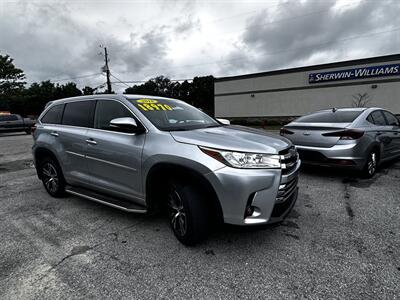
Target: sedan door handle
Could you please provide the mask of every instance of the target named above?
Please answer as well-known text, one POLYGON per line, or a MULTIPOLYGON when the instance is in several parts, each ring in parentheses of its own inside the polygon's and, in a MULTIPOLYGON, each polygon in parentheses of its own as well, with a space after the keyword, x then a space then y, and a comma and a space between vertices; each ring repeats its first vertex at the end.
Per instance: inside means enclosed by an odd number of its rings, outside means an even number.
POLYGON ((50 133, 52 136, 57 137, 59 136, 58 132, 54 131, 50 133))
POLYGON ((91 138, 90 138, 86 140, 87 143, 92 145, 96 145, 98 143, 96 141, 91 138))
POLYGON ((382 135, 382 132, 377 132, 376 136, 377 134, 377 136, 382 135))

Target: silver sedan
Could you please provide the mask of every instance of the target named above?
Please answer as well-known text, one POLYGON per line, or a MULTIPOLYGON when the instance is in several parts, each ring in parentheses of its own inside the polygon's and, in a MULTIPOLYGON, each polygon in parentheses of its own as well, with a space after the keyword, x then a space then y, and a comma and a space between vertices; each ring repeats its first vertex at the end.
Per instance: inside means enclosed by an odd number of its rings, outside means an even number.
POLYGON ((383 162, 400 156, 400 124, 398 119, 390 112, 380 108, 343 108, 339 109, 333 108, 334 109, 324 110, 309 114, 301 117, 281 128, 280 134, 289 139, 295 144, 301 159, 304 163, 315 164, 327 166, 335 166, 361 170, 366 177, 373 177, 379 164, 383 162))

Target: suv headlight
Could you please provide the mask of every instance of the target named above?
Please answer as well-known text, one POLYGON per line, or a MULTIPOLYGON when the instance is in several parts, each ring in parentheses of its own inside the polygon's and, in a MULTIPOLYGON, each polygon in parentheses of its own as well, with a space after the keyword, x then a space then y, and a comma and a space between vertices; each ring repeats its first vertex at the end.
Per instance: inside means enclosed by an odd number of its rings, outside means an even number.
POLYGON ((254 153, 238 152, 223 150, 214 149, 205 147, 199 147, 201 151, 228 166, 236 168, 281 168, 280 157, 279 155, 265 154, 254 153))

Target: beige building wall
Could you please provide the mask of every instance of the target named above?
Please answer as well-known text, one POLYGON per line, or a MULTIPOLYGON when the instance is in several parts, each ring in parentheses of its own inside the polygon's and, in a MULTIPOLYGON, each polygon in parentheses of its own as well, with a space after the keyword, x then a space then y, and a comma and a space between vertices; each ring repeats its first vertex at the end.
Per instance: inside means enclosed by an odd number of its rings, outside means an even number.
POLYGON ((368 107, 375 106, 387 109, 400 115, 400 75, 374 78, 315 83, 311 84, 308 82, 309 74, 313 73, 344 70, 362 67, 385 65, 400 63, 400 59, 391 61, 377 62, 330 68, 322 68, 283 74, 271 75, 251 75, 247 78, 226 78, 215 82, 215 117, 265 117, 288 116, 297 116, 321 109, 336 107, 352 107, 354 95, 367 93, 369 97, 368 107))

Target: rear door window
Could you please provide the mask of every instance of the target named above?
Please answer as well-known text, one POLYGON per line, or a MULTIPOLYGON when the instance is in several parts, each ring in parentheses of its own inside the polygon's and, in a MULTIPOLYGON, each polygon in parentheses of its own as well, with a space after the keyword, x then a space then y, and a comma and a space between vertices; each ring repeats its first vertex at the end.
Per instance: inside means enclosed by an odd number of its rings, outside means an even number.
POLYGON ((50 108, 43 117, 42 116, 41 122, 47 124, 60 124, 61 122, 62 115, 64 106, 64 104, 59 104, 61 105, 56 105, 50 108))
POLYGON ((388 125, 393 126, 397 126, 399 123, 398 119, 392 114, 390 112, 384 111, 383 112, 384 116, 386 117, 387 123, 388 125))
POLYGON ((371 115, 374 121, 374 124, 378 126, 384 126, 386 125, 386 121, 381 111, 375 111, 371 113, 371 115))
POLYGON ((65 104, 64 113, 62 119, 62 124, 67 125, 81 127, 93 127, 93 115, 94 111, 95 101, 75 101, 77 102, 72 102, 65 104))
POLYGON ((361 110, 349 111, 342 111, 338 110, 336 111, 326 111, 318 112, 301 117, 296 120, 296 122, 305 123, 350 123, 354 121, 362 112, 361 110))

